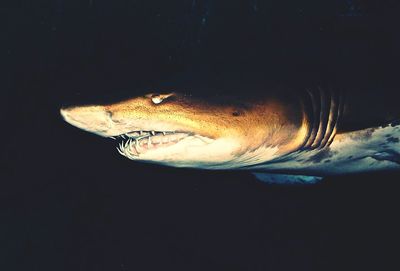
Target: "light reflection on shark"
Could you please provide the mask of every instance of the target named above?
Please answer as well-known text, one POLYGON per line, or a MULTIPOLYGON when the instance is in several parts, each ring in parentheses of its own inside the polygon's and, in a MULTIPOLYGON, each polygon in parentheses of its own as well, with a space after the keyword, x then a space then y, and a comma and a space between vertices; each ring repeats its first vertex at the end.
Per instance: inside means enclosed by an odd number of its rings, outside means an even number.
POLYGON ((112 104, 100 105, 75 106, 61 109, 61 114, 67 122, 81 129, 105 137, 116 139, 118 152, 131 160, 152 162, 175 167, 186 167, 216 170, 220 169, 251 170, 259 180, 275 183, 313 183, 325 176, 371 171, 400 169, 400 127, 396 121, 396 116, 389 118, 382 117, 379 124, 355 129, 341 129, 341 123, 357 123, 356 114, 351 115, 351 99, 347 99, 342 92, 328 91, 318 89, 302 93, 288 92, 278 90, 264 95, 244 100, 226 99, 202 99, 180 93, 151 93, 112 104))

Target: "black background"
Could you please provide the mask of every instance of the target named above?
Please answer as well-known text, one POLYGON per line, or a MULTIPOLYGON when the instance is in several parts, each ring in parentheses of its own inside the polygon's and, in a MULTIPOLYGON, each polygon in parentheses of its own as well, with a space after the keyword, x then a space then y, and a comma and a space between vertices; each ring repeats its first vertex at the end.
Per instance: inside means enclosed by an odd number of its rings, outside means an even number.
POLYGON ((77 1, 56 0, 52 1, 2 1, 0 10, 1 98, 1 132, 2 136, 0 198, 0 270, 343 270, 369 268, 388 270, 399 266, 398 173, 388 172, 326 178, 322 183, 311 186, 277 186, 260 183, 246 172, 215 172, 171 168, 132 162, 116 153, 113 142, 81 131, 63 122, 57 111, 65 104, 101 101, 134 94, 143 89, 151 90, 161 85, 170 89, 182 81, 189 90, 208 95, 215 91, 234 95, 241 94, 258 95, 247 88, 228 88, 232 81, 226 74, 235 74, 235 83, 249 84, 246 74, 257 74, 265 79, 297 84, 365 85, 395 89, 399 71, 400 21, 398 1, 316 0, 286 1, 262 0, 168 0, 113 1, 99 0, 77 1))

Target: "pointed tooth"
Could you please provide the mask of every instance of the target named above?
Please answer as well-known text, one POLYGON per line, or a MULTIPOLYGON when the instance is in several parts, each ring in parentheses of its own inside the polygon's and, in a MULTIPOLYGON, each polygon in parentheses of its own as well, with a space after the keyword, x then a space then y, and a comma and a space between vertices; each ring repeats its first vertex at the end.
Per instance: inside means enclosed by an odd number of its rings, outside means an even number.
POLYGON ((139 154, 140 153, 140 149, 139 140, 136 140, 135 143, 134 147, 137 153, 139 154))
POLYGON ((121 155, 125 156, 124 152, 119 149, 121 148, 116 147, 118 148, 116 148, 121 155))
MULTIPOLYGON (((140 153, 138 149, 139 146, 136 144, 133 146, 135 149, 136 153, 139 154, 140 153)), ((137 156, 138 156, 139 155, 137 155, 137 156)))
POLYGON ((125 154, 126 157, 132 160, 132 157, 128 151, 126 151, 125 154))
POLYGON ((156 135, 155 131, 151 131, 151 133, 154 137, 155 133, 156 135))
POLYGON ((128 150, 126 153, 129 159, 131 159, 131 160, 135 158, 136 155, 133 154, 128 150))
POLYGON ((151 137, 148 137, 147 146, 150 147, 151 143, 151 137))
POLYGON ((124 148, 120 148, 119 150, 122 155, 126 156, 126 152, 124 148))
POLYGON ((129 158, 130 158, 129 151, 127 148, 123 150, 123 151, 126 157, 127 156, 129 158))
POLYGON ((166 134, 167 133, 163 131, 162 133, 165 137, 166 134))
POLYGON ((114 140, 115 140, 117 139, 113 136, 108 137, 114 140))

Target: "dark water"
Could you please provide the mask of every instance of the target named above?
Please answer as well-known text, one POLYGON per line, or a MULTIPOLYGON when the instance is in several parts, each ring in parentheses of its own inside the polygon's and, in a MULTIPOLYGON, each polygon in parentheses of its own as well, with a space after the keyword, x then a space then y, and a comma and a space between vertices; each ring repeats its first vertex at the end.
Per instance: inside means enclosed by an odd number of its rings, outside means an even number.
POLYGON ((400 54, 399 1, 315 0, 279 1, 272 0, 112 1, 98 0, 78 1, 50 0, 46 1, 12 1, 1 3, 1 126, 2 136, 0 198, 0 270, 333 270, 373 268, 384 271, 397 266, 399 231, 399 174, 390 172, 332 178, 312 187, 271 186, 260 183, 247 173, 182 170, 132 162, 118 155, 112 143, 107 140, 85 133, 63 123, 58 114, 59 107, 66 104, 99 101, 135 94, 144 89, 188 87, 199 94, 208 95, 216 91, 228 95, 246 94, 257 95, 257 91, 246 88, 257 77, 260 83, 273 81, 296 85, 368 86, 373 89, 397 91, 400 54))

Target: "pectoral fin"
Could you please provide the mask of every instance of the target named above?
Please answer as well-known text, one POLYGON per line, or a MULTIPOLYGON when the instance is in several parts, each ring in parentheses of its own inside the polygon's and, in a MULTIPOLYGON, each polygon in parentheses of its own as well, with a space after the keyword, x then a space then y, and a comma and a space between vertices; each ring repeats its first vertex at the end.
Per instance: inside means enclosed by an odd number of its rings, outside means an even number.
POLYGON ((296 175, 278 174, 252 172, 253 175, 260 181, 272 184, 314 184, 322 180, 323 177, 317 176, 296 175))

